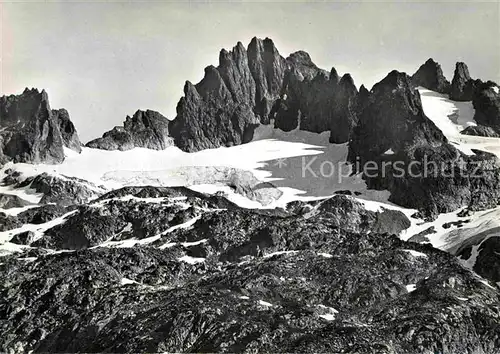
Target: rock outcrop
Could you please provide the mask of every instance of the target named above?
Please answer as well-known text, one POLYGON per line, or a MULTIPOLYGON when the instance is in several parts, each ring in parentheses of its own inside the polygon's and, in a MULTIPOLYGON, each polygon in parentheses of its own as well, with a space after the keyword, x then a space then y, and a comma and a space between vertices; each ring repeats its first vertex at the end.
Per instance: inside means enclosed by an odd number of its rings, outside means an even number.
POLYGON ((416 86, 420 86, 428 89, 434 91, 445 94, 450 92, 450 84, 444 75, 441 67, 439 63, 435 62, 431 57, 421 66, 419 68, 411 78, 412 83, 416 86))
POLYGON ((67 206, 85 203, 94 198, 104 193, 105 189, 101 186, 97 186, 90 182, 74 177, 69 177, 61 175, 51 175, 47 173, 43 173, 38 175, 25 178, 22 174, 19 174, 14 171, 7 170, 5 175, 2 179, 2 184, 11 185, 16 188, 29 188, 40 195, 40 204, 46 204, 55 203, 61 206, 67 206))
POLYGON ((500 133, 500 88, 496 83, 490 81, 481 84, 476 88, 473 100, 473 104, 475 111, 474 119, 478 124, 492 128, 498 133, 500 133))
POLYGON ((470 126, 465 129, 459 133, 466 135, 479 136, 485 137, 500 138, 500 133, 496 131, 497 130, 493 128, 488 126, 480 125, 476 125, 478 126, 470 126))
POLYGON ((75 127, 73 123, 71 122, 69 114, 66 109, 61 109, 57 110, 52 110, 53 115, 55 116, 58 123, 59 128, 65 146, 77 152, 81 152, 82 143, 81 143, 75 127))
POLYGON ((64 159, 64 146, 80 151, 78 136, 66 110, 51 110, 47 93, 43 89, 40 93, 37 89, 27 89, 20 95, 1 96, 0 101, 0 164, 8 161, 34 163, 45 163, 54 164, 61 163, 64 159))
POLYGON ((103 134, 101 138, 94 139, 86 144, 87 147, 108 150, 119 150, 123 151, 132 149, 138 147, 158 150, 162 150, 173 145, 173 140, 169 135, 168 127, 169 123, 168 119, 156 111, 148 110, 145 111, 139 110, 131 117, 127 115, 123 126, 116 127, 109 131, 103 134))
POLYGON ((462 62, 457 62, 452 81, 450 91, 450 99, 457 101, 472 101, 474 95, 475 89, 480 83, 478 80, 471 79, 468 68, 466 64, 462 62))
POLYGON ((374 86, 370 94, 368 102, 362 112, 350 142, 348 160, 352 162, 357 172, 363 172, 369 188, 378 189, 388 189, 391 193, 391 200, 397 204, 422 210, 428 217, 433 218, 439 213, 452 211, 467 205, 473 210, 497 206, 500 194, 498 160, 494 155, 477 151, 475 156, 466 156, 451 145, 443 134, 424 113, 418 91, 414 89, 409 77, 403 73, 394 71, 374 86))
POLYGON ((15 195, 7 194, 0 193, 0 208, 4 209, 19 208, 27 206, 31 204, 31 203, 15 195))
POLYGON ((356 100, 358 91, 350 75, 346 74, 339 79, 336 69, 332 68, 329 74, 323 70, 319 69, 311 60, 308 54, 304 52, 295 52, 287 60, 289 68, 285 75, 282 98, 277 101, 274 111, 275 127, 285 131, 296 129, 319 133, 326 131, 330 131, 332 143, 343 143, 348 141, 351 131, 357 120, 356 111, 356 100))

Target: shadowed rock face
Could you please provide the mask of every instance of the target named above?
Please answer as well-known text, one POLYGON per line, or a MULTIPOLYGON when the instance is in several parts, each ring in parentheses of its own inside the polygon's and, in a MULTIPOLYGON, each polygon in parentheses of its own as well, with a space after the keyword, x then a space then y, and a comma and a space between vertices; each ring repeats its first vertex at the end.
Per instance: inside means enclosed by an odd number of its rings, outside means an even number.
POLYGON ((168 126, 177 146, 186 151, 195 151, 207 148, 236 145, 248 142, 252 139, 254 129, 260 124, 268 124, 274 118, 274 126, 285 131, 290 131, 297 128, 318 133, 331 130, 332 142, 346 142, 356 121, 356 102, 357 90, 349 74, 344 75, 340 80, 334 68, 330 74, 316 66, 306 52, 301 51, 291 54, 286 60, 281 56, 270 39, 261 40, 254 38, 246 50, 240 42, 231 52, 221 50, 218 68, 212 66, 205 68, 205 77, 196 85, 187 82, 184 88, 184 95, 177 107, 177 117, 168 126))
POLYGON ((364 175, 369 188, 390 190, 391 200, 397 204, 422 210, 428 217, 433 218, 438 213, 452 211, 466 205, 473 210, 494 207, 498 203, 500 192, 498 161, 494 155, 477 151, 475 156, 465 156, 449 143, 444 135, 424 113, 418 91, 413 88, 409 77, 405 74, 394 71, 373 87, 364 108, 359 117, 359 123, 354 130, 349 146, 348 160, 355 164, 357 171, 366 172, 363 168, 371 164, 376 164, 364 175), (389 155, 384 152, 390 150, 395 153, 389 155))
POLYGON ((457 62, 450 90, 450 99, 457 101, 472 101, 476 87, 480 84, 480 81, 471 79, 468 68, 466 64, 462 62, 457 62))
POLYGON ((474 120, 479 124, 493 128, 498 134, 500 131, 500 88, 496 83, 489 81, 485 83, 477 86, 473 100, 473 104, 475 111, 474 120))
POLYGON ((441 66, 431 58, 430 58, 421 66, 419 68, 411 78, 412 82, 415 86, 421 86, 428 89, 441 93, 449 93, 450 88, 450 84, 445 77, 442 70, 441 66))
POLYGON ((0 101, 0 164, 8 161, 34 163, 47 163, 52 164, 61 163, 64 159, 64 151, 62 147, 66 146, 79 152, 80 148, 77 134, 66 110, 51 110, 47 93, 36 89, 27 89, 20 95, 1 96, 0 101))
POLYGON ((208 148, 236 145, 250 141, 253 136, 253 130, 261 123, 268 123, 269 119, 268 115, 275 100, 279 97, 286 67, 285 59, 280 55, 270 39, 261 40, 254 38, 249 45, 247 51, 240 42, 229 52, 222 50, 220 54, 218 67, 209 66, 205 70, 205 77, 196 86, 187 81, 184 88, 184 94, 177 106, 177 117, 169 125, 170 132, 177 146, 186 151, 195 151, 208 148))
POLYGON ((87 147, 96 148, 106 150, 129 150, 138 147, 158 150, 162 150, 174 144, 172 140, 169 136, 168 126, 169 122, 167 118, 155 111, 150 110, 144 111, 138 110, 132 117, 127 116, 125 121, 123 127, 116 127, 109 131, 104 133, 102 137, 91 141, 86 144, 87 147))
POLYGON ((68 111, 65 109, 60 109, 58 110, 52 110, 53 115, 55 116, 60 130, 64 145, 73 150, 81 153, 81 148, 82 144, 79 138, 74 125, 71 121, 69 115, 68 111))

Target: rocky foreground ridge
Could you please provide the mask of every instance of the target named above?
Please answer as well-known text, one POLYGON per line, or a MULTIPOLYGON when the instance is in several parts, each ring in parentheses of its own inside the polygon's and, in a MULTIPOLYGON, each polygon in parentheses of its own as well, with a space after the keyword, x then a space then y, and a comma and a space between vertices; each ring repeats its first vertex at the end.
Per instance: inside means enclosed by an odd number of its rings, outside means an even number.
POLYGON ((181 188, 128 187, 104 195, 85 205, 60 211, 56 216, 60 222, 40 234, 22 235, 15 240, 27 240, 34 248, 26 248, 21 255, 2 257, 0 265, 0 350, 8 352, 238 352, 259 351, 282 352, 433 353, 494 353, 500 346, 500 297, 495 287, 462 266, 456 257, 428 246, 401 241, 396 235, 409 226, 409 221, 401 212, 388 210, 369 211, 349 196, 340 195, 318 202, 293 202, 282 210, 249 210, 238 207, 221 196, 209 196, 181 188), (67 251, 54 254, 60 247, 67 251))

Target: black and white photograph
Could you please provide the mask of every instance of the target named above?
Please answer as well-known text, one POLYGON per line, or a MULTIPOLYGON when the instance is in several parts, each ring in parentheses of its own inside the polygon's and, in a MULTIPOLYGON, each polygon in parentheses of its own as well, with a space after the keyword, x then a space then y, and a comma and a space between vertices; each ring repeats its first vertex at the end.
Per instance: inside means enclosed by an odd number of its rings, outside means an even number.
POLYGON ((500 354, 500 0, 484 1, 314 1, 0 0, 0 353, 229 353, 500 354))

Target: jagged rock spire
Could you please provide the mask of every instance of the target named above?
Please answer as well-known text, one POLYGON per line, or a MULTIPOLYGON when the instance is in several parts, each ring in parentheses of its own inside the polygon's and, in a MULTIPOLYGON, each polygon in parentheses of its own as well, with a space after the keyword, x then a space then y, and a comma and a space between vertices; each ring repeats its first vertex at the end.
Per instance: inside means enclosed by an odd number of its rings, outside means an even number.
POLYGON ((478 84, 476 81, 471 79, 467 65, 463 62, 457 62, 456 65, 450 91, 450 99, 458 101, 472 101, 475 89, 478 84))
POLYGON ((0 101, 0 164, 10 161, 32 163, 61 163, 64 159, 64 145, 80 152, 80 142, 74 126, 70 120, 68 112, 64 110, 51 110, 46 90, 40 91, 34 88, 30 89, 26 88, 21 95, 1 96, 0 101))
POLYGON ((421 86, 434 91, 442 93, 448 93, 450 89, 450 85, 449 81, 445 77, 441 67, 439 63, 435 62, 431 57, 423 64, 419 68, 412 77, 412 81, 415 86, 421 86))

